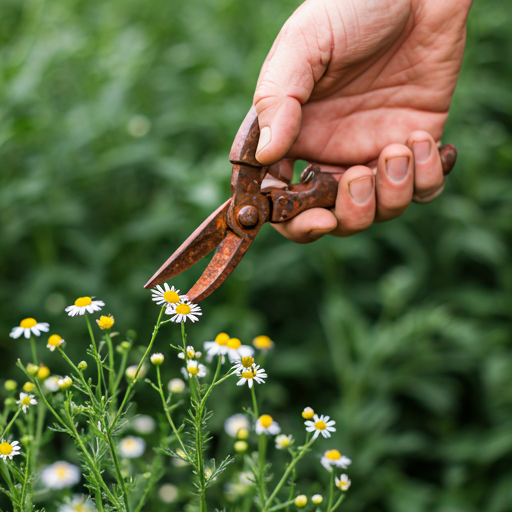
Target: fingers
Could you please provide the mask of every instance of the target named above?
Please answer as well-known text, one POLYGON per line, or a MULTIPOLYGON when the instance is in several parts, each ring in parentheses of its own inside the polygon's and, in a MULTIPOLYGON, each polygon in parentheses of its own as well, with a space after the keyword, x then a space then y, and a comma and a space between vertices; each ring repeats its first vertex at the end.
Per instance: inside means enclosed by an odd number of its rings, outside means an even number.
POLYGON ((377 203, 375 221, 381 222, 393 219, 397 217, 403 213, 409 205, 412 199, 414 187, 414 159, 411 151, 407 146, 400 144, 391 144, 385 148, 381 153, 378 160, 376 176, 376 187, 377 203))
POLYGON ((443 172, 441 160, 436 143, 430 134, 425 131, 415 131, 408 137, 407 144, 414 154, 415 166, 414 192, 413 199, 415 202, 422 203, 430 202, 438 196, 444 189, 445 178, 443 172))

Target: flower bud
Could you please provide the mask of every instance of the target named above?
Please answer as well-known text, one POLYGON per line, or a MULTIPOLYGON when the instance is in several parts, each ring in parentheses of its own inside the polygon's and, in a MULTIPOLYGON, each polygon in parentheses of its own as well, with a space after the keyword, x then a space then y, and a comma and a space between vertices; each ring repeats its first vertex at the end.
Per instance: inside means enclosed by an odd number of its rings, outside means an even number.
POLYGON ((97 323, 99 327, 103 330, 107 330, 111 328, 114 324, 114 318, 111 314, 107 316, 100 316, 100 318, 96 320, 97 323))
POLYGON ((322 495, 318 494, 314 494, 311 499, 314 504, 321 504, 323 500, 323 499, 322 495))
POLYGON ((58 380, 58 383, 59 389, 63 390, 67 389, 72 386, 73 382, 71 378, 69 376, 65 376, 64 378, 58 380))
POLYGON ((39 380, 43 380, 49 377, 50 373, 50 369, 46 366, 44 365, 40 365, 37 372, 37 377, 39 380))
POLYGON ((248 448, 248 444, 246 441, 240 440, 236 442, 235 441, 234 447, 235 451, 239 452, 240 453, 245 452, 248 448))
POLYGON ((86 361, 81 361, 78 365, 78 369, 83 372, 84 371, 87 369, 88 365, 86 361))
POLYGON ((28 393, 32 392, 35 389, 35 385, 31 382, 26 382, 23 387, 23 390, 28 393))
POLYGON ((5 398, 4 404, 7 408, 8 407, 15 405, 16 402, 14 398, 11 397, 6 399, 5 398))
POLYGON ((17 382, 13 380, 6 380, 4 384, 4 386, 5 390, 11 392, 16 390, 17 386, 17 382))
POLYGON ((195 350, 193 346, 187 346, 186 351, 188 358, 193 359, 195 355, 195 350))
POLYGON ((315 414, 313 409, 311 407, 307 407, 303 410, 302 415, 302 417, 305 419, 309 420, 309 419, 313 418, 314 414, 315 414))
POLYGON ((121 345, 122 349, 127 350, 129 349, 131 345, 130 342, 126 341, 122 341, 124 342, 121 342, 120 347, 121 345))
POLYGON ((246 368, 251 368, 254 363, 254 358, 250 356, 244 356, 246 357, 242 357, 241 362, 242 365, 246 368))
POLYGON ((168 386, 168 390, 173 393, 180 393, 184 391, 185 387, 185 383, 182 379, 176 378, 169 380, 168 386))
POLYGON ((240 428, 237 433, 237 438, 241 440, 244 440, 248 438, 249 436, 249 431, 245 428, 240 428))
POLYGON ((23 435, 20 440, 21 440, 21 443, 26 446, 30 445, 33 441, 33 439, 34 439, 32 435, 23 435))
POLYGON ((304 495, 298 495, 295 499, 294 501, 295 505, 299 508, 304 508, 307 504, 307 497, 304 495))
POLYGON ((38 373, 39 367, 36 365, 32 363, 28 363, 26 368, 28 373, 31 375, 35 375, 38 373))
POLYGON ((150 359, 153 364, 157 366, 160 366, 164 361, 164 355, 161 353, 156 353, 152 355, 150 359))

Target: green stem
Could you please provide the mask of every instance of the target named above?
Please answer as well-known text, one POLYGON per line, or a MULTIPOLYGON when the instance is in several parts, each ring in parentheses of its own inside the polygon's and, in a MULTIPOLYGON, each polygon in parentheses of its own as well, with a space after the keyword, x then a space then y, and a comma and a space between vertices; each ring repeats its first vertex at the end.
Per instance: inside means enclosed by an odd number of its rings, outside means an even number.
POLYGON ((30 338, 30 343, 33 361, 34 365, 38 365, 37 349, 33 335, 31 335, 30 338))
POLYGON ((117 404, 117 390, 120 384, 126 369, 129 354, 131 350, 132 345, 132 341, 130 341, 130 347, 123 351, 121 363, 117 377, 115 381, 114 386, 112 393, 112 399, 114 403, 114 409, 117 404))
POLYGON ((122 475, 118 457, 117 452, 115 447, 110 429, 107 429, 107 438, 112 458, 114 465, 116 476, 121 488, 126 509, 126 512, 130 512, 128 494, 126 488, 124 479, 122 475))
POLYGON ((326 510, 330 512, 331 508, 334 496, 334 472, 332 468, 331 469, 330 479, 329 488, 329 498, 328 505, 326 510))
POLYGON ((85 313, 85 317, 92 344, 93 348, 94 357, 96 361, 97 365, 98 377, 98 384, 96 389, 97 399, 100 400, 102 395, 101 388, 102 376, 103 374, 101 365, 101 361, 98 353, 96 344, 94 336, 90 322, 87 311, 85 313))
POLYGON ((1 472, 4 479, 8 486, 10 491, 13 495, 13 496, 17 496, 18 495, 18 491, 14 485, 11 478, 9 470, 8 465, 3 462, 0 465, 0 472, 1 472))
POLYGON ((328 512, 333 512, 337 509, 344 499, 345 499, 346 495, 344 492, 339 498, 331 509, 328 509, 328 512))
POLYGON ((181 325, 181 330, 183 346, 185 354, 186 354, 186 340, 187 336, 185 332, 185 322, 182 322, 181 325))
POLYGON ((98 512, 103 512, 103 505, 102 501, 101 490, 100 489, 96 489, 95 493, 96 497, 95 503, 98 510, 98 512))
POLYGON ((4 431, 2 434, 1 439, 4 439, 6 435, 10 429, 14 422, 16 420, 22 409, 21 410, 21 406, 16 412, 15 414, 9 423, 4 430, 4 431))
POLYGON ((133 379, 129 384, 126 392, 120 407, 111 425, 111 427, 115 426, 120 417, 131 392, 131 391, 137 380, 140 370, 152 347, 156 338, 160 325, 161 318, 166 306, 161 308, 159 316, 153 332, 152 337, 148 346, 138 366, 133 379))
POLYGON ((282 509, 286 507, 288 507, 292 504, 294 504, 294 500, 292 499, 280 504, 275 506, 268 510, 268 512, 275 512, 282 509))
POLYGON ((259 415, 257 403, 255 392, 255 389, 254 384, 251 388, 252 399, 253 405, 253 410, 255 417, 256 422, 259 417, 259 415))
POLYGON ((305 444, 295 458, 291 462, 271 495, 266 502, 262 511, 263 512, 268 512, 269 510, 268 508, 271 504, 279 492, 286 481, 289 474, 298 462, 308 450, 315 440, 313 437, 309 442, 305 444))
MULTIPOLYGON (((262 500, 265 501, 267 497, 264 474, 265 470, 265 456, 267 440, 266 438, 266 434, 259 434, 258 437, 258 483, 262 500)), ((255 390, 254 384, 251 388, 251 392, 253 405, 253 410, 255 417, 256 422, 259 418, 259 414, 255 390)))
POLYGON ((30 460, 31 462, 31 456, 32 448, 29 446, 27 449, 25 468, 25 472, 22 486, 22 490, 20 502, 21 506, 23 510, 32 510, 32 503, 25 504, 25 498, 26 490, 29 478, 31 465, 30 460))
MULTIPOLYGON (((108 387, 110 396, 113 398, 113 394, 115 385, 115 370, 114 363, 115 365, 114 356, 114 351, 112 341, 108 329, 105 333, 105 338, 108 346, 109 358, 109 385, 108 387)), ((114 406, 114 402, 112 398, 111 405, 111 412, 113 412, 114 406)))
POLYGON ((82 372, 81 372, 60 347, 58 347, 59 352, 69 365, 70 365, 77 375, 78 378, 82 384, 85 388, 93 404, 97 404, 97 402, 93 392, 89 385, 83 376, 82 372))
MULTIPOLYGON (((292 472, 290 490, 289 494, 288 501, 290 504, 294 502, 293 498, 295 490, 296 469, 297 468, 294 468, 292 472)), ((289 510, 289 506, 286 507, 286 512, 290 511, 289 510)))

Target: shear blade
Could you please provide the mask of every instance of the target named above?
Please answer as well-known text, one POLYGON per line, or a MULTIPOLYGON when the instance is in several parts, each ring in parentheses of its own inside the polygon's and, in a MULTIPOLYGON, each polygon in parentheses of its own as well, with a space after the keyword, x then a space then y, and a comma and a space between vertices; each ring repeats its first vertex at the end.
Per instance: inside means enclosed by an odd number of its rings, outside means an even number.
POLYGON ((222 243, 226 234, 227 226, 227 212, 231 203, 231 199, 229 199, 208 217, 187 239, 178 249, 161 267, 146 284, 144 288, 151 288, 165 281, 174 277, 192 266, 222 243))

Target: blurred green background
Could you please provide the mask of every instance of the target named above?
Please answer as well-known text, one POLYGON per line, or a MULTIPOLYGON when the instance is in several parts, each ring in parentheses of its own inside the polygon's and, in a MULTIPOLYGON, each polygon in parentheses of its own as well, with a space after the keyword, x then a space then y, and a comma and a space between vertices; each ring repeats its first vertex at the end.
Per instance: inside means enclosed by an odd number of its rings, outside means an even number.
MULTIPOLYGON (((333 415, 339 426, 334 442, 320 441, 319 449, 338 447, 355 461, 349 470, 354 484, 343 507, 345 511, 435 512, 512 511, 512 31, 512 3, 501 0, 479 0, 471 10, 464 64, 443 140, 459 149, 459 159, 443 195, 430 205, 412 205, 401 218, 348 239, 325 238, 309 246, 296 246, 266 226, 237 270, 213 296, 203 302, 203 320, 187 330, 195 347, 224 330, 248 344, 256 334, 269 334, 278 346, 266 366, 271 377, 265 389, 266 408, 288 432, 303 429, 299 413, 305 405, 333 415)), ((230 166, 227 157, 234 135, 250 104, 260 65, 280 27, 298 4, 291 0, 189 0, 185 2, 133 0, 2 0, 0 7, 0 336, 1 378, 21 378, 13 363, 19 357, 29 358, 28 343, 8 338, 11 328, 28 315, 47 322, 68 341, 67 351, 79 361, 88 342, 82 321, 62 313, 78 296, 92 295, 106 302, 120 332, 133 327, 145 344, 158 313, 142 285, 198 224, 229 195, 230 166)), ((218 433, 226 416, 249 404, 249 395, 229 386, 213 400, 213 432, 218 433)), ((325 481, 327 474, 315 461, 302 471, 304 482, 325 481)), ((173 284, 186 291, 205 266, 178 277, 173 284)), ((156 347, 167 355, 178 328, 161 335, 156 347)), ((60 368, 59 356, 46 352, 43 359, 56 372, 60 368)), ((156 397, 145 387, 148 411, 156 397)), ((177 376, 178 366, 173 362, 166 377, 177 376)), ((60 455, 47 452, 48 463, 60 455)))

